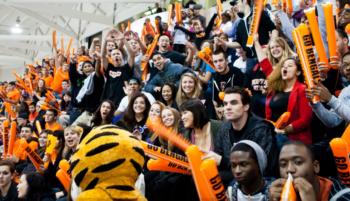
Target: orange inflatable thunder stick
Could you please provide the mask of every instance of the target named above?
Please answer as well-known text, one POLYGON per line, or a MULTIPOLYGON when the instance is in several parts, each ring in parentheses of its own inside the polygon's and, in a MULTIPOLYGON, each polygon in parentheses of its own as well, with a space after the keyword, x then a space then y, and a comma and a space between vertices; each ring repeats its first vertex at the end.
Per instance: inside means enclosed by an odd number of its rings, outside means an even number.
POLYGON ((173 6, 174 5, 170 4, 168 6, 168 15, 167 22, 168 26, 170 26, 172 21, 172 18, 173 6))
POLYGON ((35 151, 35 147, 31 145, 34 145, 32 144, 28 144, 26 140, 24 138, 20 138, 22 139, 19 139, 19 145, 16 151, 16 153, 15 155, 20 158, 22 156, 26 156, 23 154, 26 154, 38 172, 41 172, 41 165, 43 165, 43 162, 41 158, 35 151))
POLYGON ((37 120, 35 123, 35 125, 37 129, 39 136, 42 131, 41 125, 39 121, 37 120))
POLYGON ((57 153, 55 148, 58 140, 57 137, 50 134, 49 134, 47 138, 47 144, 45 152, 45 154, 49 156, 49 160, 45 162, 44 167, 46 168, 48 167, 50 162, 54 163, 57 157, 57 153))
POLYGON ((182 6, 181 2, 175 2, 175 11, 176 21, 178 24, 182 24, 182 14, 181 12, 182 6))
MULTIPOLYGON (((206 175, 204 172, 208 171, 209 172, 217 172, 216 166, 212 167, 213 166, 207 166, 205 165, 201 167, 203 154, 197 146, 191 144, 185 139, 181 136, 173 132, 168 129, 163 125, 157 122, 153 122, 148 119, 147 124, 148 128, 152 130, 155 133, 164 138, 168 140, 180 149, 184 150, 188 158, 191 170, 195 183, 198 194, 201 201, 210 200, 227 200, 226 195, 220 199, 217 199, 220 197, 217 192, 221 192, 221 190, 218 191, 214 188, 213 183, 214 179, 212 177, 209 181, 206 177, 206 175), (211 169, 205 169, 209 167, 211 169)), ((218 175, 215 179, 216 183, 222 183, 221 179, 218 175)), ((219 189, 223 188, 222 184, 219 189)), ((211 160, 210 158, 206 160, 211 160)))
POLYGON ((143 141, 141 141, 141 143, 143 147, 146 154, 151 157, 161 159, 172 162, 185 167, 189 168, 188 159, 184 156, 181 155, 162 148, 145 142, 143 141))
POLYGON ((12 121, 11 124, 10 131, 10 135, 8 149, 8 155, 12 155, 11 156, 13 155, 14 146, 16 139, 17 129, 17 125, 15 121, 12 121))
POLYGON ((253 19, 250 26, 249 33, 246 45, 248 47, 252 47, 254 42, 254 36, 258 31, 259 26, 260 22, 261 15, 263 10, 263 5, 264 1, 262 0, 256 0, 255 3, 253 13, 253 19))
POLYGON ((315 10, 315 6, 304 11, 305 14, 309 22, 309 26, 311 31, 313 40, 317 51, 319 62, 325 63, 328 67, 328 60, 325 48, 323 44, 322 37, 320 32, 316 15, 315 10))
MULTIPOLYGON (((148 55, 146 56, 151 57, 157 45, 159 37, 159 34, 157 34, 154 38, 152 42, 148 47, 145 55, 148 55)), ((143 81, 146 80, 147 75, 149 71, 148 66, 148 62, 141 61, 143 62, 141 62, 141 67, 142 75, 141 77, 143 81)))
POLYGON ((290 114, 291 116, 290 112, 284 112, 278 119, 274 124, 275 128, 280 129, 284 128, 289 120, 290 118, 290 114))
MULTIPOLYGON (((329 51, 330 61, 337 61, 338 56, 337 52, 336 37, 335 29, 336 30, 334 22, 333 11, 333 6, 331 2, 329 2, 322 4, 322 5, 325 17, 326 26, 327 34, 328 47, 329 51)), ((332 66, 332 68, 336 69, 338 67, 336 66, 332 66)))
POLYGON ((55 30, 52 32, 52 45, 53 49, 55 49, 56 51, 57 47, 57 34, 55 30))
POLYGON ((66 192, 70 192, 69 191, 71 180, 71 178, 69 174, 68 175, 68 171, 70 167, 70 166, 67 160, 64 159, 60 161, 59 166, 59 170, 56 172, 56 176, 59 180, 63 186, 65 188, 66 192))
POLYGON ((349 187, 350 187, 350 171, 349 148, 349 144, 344 139, 340 138, 334 138, 330 143, 330 144, 333 154, 337 168, 338 174, 343 184, 349 187))
POLYGON ((200 50, 197 54, 200 59, 201 59, 210 66, 213 70, 217 72, 217 69, 214 64, 212 58, 212 50, 208 47, 203 48, 201 51, 200 50))
POLYGON ((156 171, 161 171, 177 173, 189 175, 191 175, 190 169, 184 166, 182 166, 176 163, 162 159, 158 158, 159 159, 150 159, 147 163, 147 167, 149 170, 156 171))
MULTIPOLYGON (((312 44, 312 39, 308 29, 307 25, 306 25, 302 23, 298 27, 294 29, 292 33, 293 39, 296 45, 297 50, 301 64, 304 76, 307 86, 308 89, 310 89, 317 85, 320 79, 320 77, 316 61, 312 44)), ((315 96, 313 99, 314 104, 315 103, 319 101, 319 97, 315 96)))
POLYGON ((3 158, 6 159, 8 152, 9 135, 9 133, 10 124, 9 120, 6 119, 3 123, 3 150, 4 148, 3 153, 3 158))
POLYGON ((289 173, 288 172, 288 176, 287 180, 284 185, 282 192, 280 201, 297 201, 297 198, 295 190, 293 186, 293 178, 291 174, 289 173))

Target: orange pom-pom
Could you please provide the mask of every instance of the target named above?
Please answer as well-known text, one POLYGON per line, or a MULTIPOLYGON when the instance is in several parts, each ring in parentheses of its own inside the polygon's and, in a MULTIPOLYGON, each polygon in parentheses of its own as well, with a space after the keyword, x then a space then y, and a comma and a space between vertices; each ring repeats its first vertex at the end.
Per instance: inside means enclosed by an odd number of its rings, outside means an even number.
POLYGON ((223 101, 225 94, 226 93, 222 91, 220 93, 219 91, 218 97, 219 95, 219 99, 223 101))
POLYGON ((350 35, 350 23, 346 25, 345 30, 348 35, 350 35))

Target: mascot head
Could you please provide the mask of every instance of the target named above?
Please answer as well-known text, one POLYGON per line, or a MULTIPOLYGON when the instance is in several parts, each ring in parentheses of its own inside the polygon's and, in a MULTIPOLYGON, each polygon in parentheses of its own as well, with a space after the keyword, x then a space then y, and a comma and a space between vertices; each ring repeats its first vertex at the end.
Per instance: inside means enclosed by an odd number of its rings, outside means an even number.
POLYGON ((134 186, 137 179, 142 170, 145 160, 144 152, 141 144, 132 134, 113 125, 105 125, 93 129, 80 143, 77 150, 72 157, 71 160, 72 185, 71 190, 72 199, 80 201, 91 200, 145 200, 141 194, 136 190, 134 186))

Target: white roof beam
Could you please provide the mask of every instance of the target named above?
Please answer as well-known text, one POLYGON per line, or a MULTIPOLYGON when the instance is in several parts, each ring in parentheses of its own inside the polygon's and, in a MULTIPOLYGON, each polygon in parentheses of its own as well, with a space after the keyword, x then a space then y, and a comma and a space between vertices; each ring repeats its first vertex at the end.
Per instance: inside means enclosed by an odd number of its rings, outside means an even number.
POLYGON ((20 5, 18 4, 11 4, 16 7, 21 7, 25 9, 29 9, 36 12, 45 13, 45 15, 56 16, 62 16, 84 20, 98 23, 103 24, 111 25, 112 23, 112 19, 104 16, 102 15, 96 15, 89 13, 81 11, 79 11, 60 6, 44 5, 39 5, 41 6, 30 4, 31 5, 25 4, 20 5))
POLYGON ((12 56, 0 55, 0 63, 7 63, 13 61, 21 62, 25 62, 32 63, 33 61, 34 60, 22 57, 16 56, 12 56))
POLYGON ((23 8, 16 6, 10 5, 7 3, 1 2, 0 0, 0 4, 3 4, 7 6, 7 7, 11 7, 36 20, 47 25, 47 26, 51 27, 56 30, 74 38, 78 38, 78 36, 74 33, 65 29, 65 28, 57 24, 52 22, 48 19, 40 15, 35 12, 25 8, 23 8))
POLYGON ((12 40, 13 41, 24 41, 31 40, 42 41, 51 40, 52 38, 52 36, 50 35, 44 35, 40 36, 32 35, 0 35, 0 42, 1 40, 4 41, 4 40, 8 41, 12 40))
POLYGON ((28 60, 32 60, 32 58, 25 54, 21 54, 20 52, 9 48, 5 46, 0 45, 0 51, 1 51, 5 52, 1 54, 5 55, 3 54, 8 54, 10 56, 12 55, 27 59, 28 60))
POLYGON ((117 3, 152 3, 161 2, 161 0, 116 0, 118 1, 114 0, 49 0, 51 1, 43 0, 11 0, 11 3, 50 3, 61 3, 59 4, 66 3, 70 3, 68 4, 77 3, 117 3))

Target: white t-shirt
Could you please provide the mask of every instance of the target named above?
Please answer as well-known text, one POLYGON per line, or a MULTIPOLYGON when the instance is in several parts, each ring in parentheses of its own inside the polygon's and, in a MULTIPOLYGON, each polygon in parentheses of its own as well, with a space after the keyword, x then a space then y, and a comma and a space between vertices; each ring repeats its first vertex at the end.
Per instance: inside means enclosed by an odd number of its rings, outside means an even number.
MULTIPOLYGON (((117 110, 117 111, 121 112, 125 112, 126 109, 129 103, 129 99, 128 96, 124 96, 121 101, 117 110)), ((149 101, 151 105, 155 102, 155 98, 152 96, 153 95, 149 93, 144 91, 141 91, 147 98, 149 101)))
POLYGON ((261 193, 256 194, 251 196, 252 195, 246 195, 242 193, 240 189, 238 189, 237 192, 237 200, 242 201, 264 201, 265 196, 261 193))
POLYGON ((247 64, 246 63, 246 59, 244 62, 243 59, 244 58, 240 57, 238 59, 237 58, 233 64, 233 66, 238 68, 240 69, 242 73, 245 73, 246 72, 246 68, 247 64))

